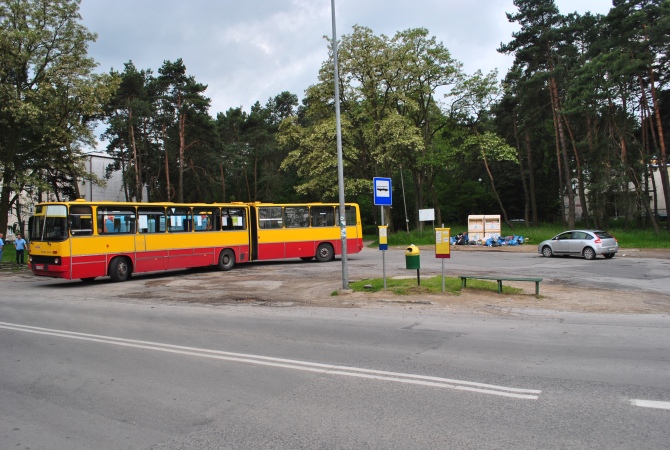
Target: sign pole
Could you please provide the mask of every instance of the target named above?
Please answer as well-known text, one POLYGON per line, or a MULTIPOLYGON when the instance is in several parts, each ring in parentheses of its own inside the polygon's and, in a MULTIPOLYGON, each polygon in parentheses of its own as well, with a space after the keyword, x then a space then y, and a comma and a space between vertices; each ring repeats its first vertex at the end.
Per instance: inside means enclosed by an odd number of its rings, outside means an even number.
POLYGON ((336 118, 336 131, 337 151, 338 173, 339 209, 339 219, 341 246, 342 278, 342 290, 349 290, 347 255, 346 219, 345 206, 342 143, 340 108, 339 82, 338 61, 338 46, 336 28, 335 0, 331 0, 332 24, 332 30, 333 38, 332 42, 333 50, 334 82, 334 94, 336 118))
POLYGON ((374 206, 381 206, 381 224, 379 232, 379 248, 382 252, 383 282, 384 292, 386 289, 386 277, 385 252, 388 248, 387 241, 387 227, 385 226, 384 213, 384 206, 392 206, 392 191, 391 178, 374 177, 373 182, 374 206))
POLYGON ((445 290, 445 272, 444 274, 445 268, 444 263, 444 259, 441 260, 442 276, 442 291, 444 294, 445 290))
MULTIPOLYGON (((387 287, 386 278, 386 271, 385 258, 385 254, 386 250, 382 247, 382 256, 383 278, 383 289, 385 292, 387 287)), ((381 208, 381 223, 383 228, 385 226, 384 221, 384 210, 382 205, 381 208)), ((381 240, 380 238, 380 246, 382 245, 381 240)), ((386 245, 386 243, 383 244, 386 245)))

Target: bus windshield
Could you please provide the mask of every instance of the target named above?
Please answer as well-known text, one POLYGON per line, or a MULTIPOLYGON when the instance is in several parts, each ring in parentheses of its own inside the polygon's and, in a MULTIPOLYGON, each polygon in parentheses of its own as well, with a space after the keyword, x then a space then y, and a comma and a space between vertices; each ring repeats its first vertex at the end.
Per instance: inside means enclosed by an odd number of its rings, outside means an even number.
POLYGON ((67 239, 67 207, 64 205, 47 205, 45 214, 40 215, 40 206, 37 210, 32 222, 32 227, 30 231, 31 240, 44 241, 62 241, 67 239))

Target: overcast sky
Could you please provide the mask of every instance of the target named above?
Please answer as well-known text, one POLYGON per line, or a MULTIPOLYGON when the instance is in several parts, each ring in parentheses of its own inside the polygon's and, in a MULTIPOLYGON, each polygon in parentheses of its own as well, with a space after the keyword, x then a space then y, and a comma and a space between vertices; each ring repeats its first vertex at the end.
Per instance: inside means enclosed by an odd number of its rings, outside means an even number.
MULTIPOLYGON (((82 0, 80 9, 84 26, 98 35, 97 42, 91 44, 89 53, 100 65, 100 71, 123 70, 123 64, 131 59, 138 69, 151 69, 155 75, 165 60, 183 59, 188 74, 209 87, 205 93, 211 100, 211 115, 239 106, 248 111, 257 100, 264 106, 268 99, 286 90, 302 99, 306 88, 316 83, 320 66, 327 57, 327 42, 322 36, 332 37, 331 0, 82 0)), ((423 27, 449 50, 453 58, 463 63, 466 73, 498 69, 502 78, 512 62, 512 58, 496 52, 501 42, 509 42, 517 27, 506 20, 505 12, 517 12, 511 0, 336 0, 337 35, 351 34, 353 25, 367 26, 376 34, 392 36, 397 32, 411 28, 423 27)), ((555 0, 561 13, 577 12, 608 13, 612 0, 555 0)))

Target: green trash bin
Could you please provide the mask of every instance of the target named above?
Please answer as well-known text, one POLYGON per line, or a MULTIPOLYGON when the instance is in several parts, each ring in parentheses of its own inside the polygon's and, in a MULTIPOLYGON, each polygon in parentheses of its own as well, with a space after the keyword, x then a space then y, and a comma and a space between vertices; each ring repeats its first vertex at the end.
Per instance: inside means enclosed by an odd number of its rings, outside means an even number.
POLYGON ((418 247, 412 244, 406 250, 405 255, 406 265, 406 269, 420 269, 420 251, 418 247))

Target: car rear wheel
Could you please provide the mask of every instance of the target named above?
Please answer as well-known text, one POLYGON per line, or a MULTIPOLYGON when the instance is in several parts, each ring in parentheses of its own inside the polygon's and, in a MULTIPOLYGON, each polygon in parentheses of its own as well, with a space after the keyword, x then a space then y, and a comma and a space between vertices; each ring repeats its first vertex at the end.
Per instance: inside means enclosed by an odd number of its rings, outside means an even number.
POLYGON ((611 254, 604 254, 603 256, 608 259, 609 259, 613 258, 615 254, 613 253, 609 253, 611 254))
POLYGON ((330 261, 334 259, 334 250, 331 244, 323 243, 318 246, 316 256, 316 260, 319 262, 326 262, 330 261))
POLYGON ((583 251, 583 255, 585 259, 590 260, 591 260, 595 259, 596 255, 595 251, 590 247, 586 247, 583 251))
POLYGON ((552 249, 548 246, 544 246, 542 250, 542 255, 545 257, 552 257, 553 255, 552 249))

